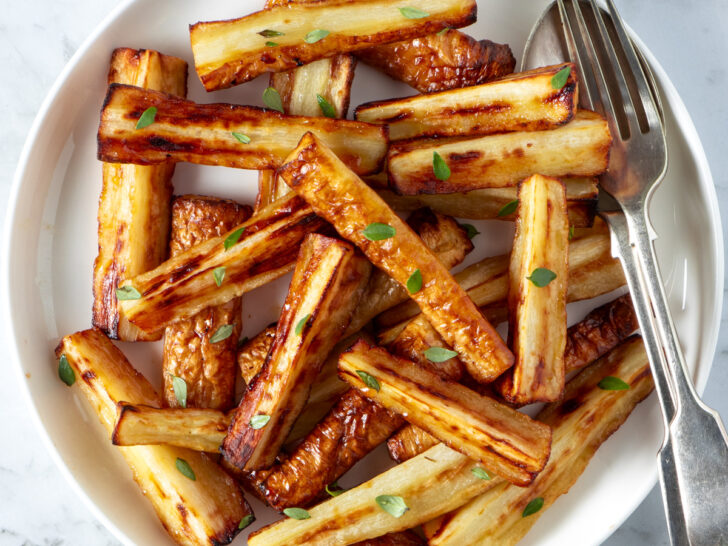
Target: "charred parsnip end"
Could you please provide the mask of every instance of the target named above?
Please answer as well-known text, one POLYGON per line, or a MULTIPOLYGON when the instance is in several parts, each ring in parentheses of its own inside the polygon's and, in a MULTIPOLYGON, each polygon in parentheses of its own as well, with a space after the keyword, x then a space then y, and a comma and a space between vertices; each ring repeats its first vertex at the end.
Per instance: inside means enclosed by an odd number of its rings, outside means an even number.
POLYGON ((559 399, 563 391, 565 374, 564 355, 567 331, 566 298, 568 275, 568 235, 569 229, 564 188, 560 181, 535 174, 519 185, 519 202, 515 236, 510 260, 508 304, 509 316, 509 344, 516 358, 515 366, 495 383, 501 395, 510 403, 522 405, 534 402, 550 402, 559 399))
MULTIPOLYGON (((142 166, 105 163, 101 166, 103 179, 98 214, 98 254, 94 263, 93 293, 94 297, 92 323, 112 338, 127 341, 159 340, 159 334, 148 335, 119 315, 116 289, 120 281, 155 268, 166 258, 170 221, 170 205, 173 191, 171 180, 175 166, 171 162, 153 166, 142 166)), ((135 50, 127 48, 118 48, 112 53, 108 82, 134 85, 184 97, 186 93, 187 65, 182 59, 161 54, 152 50, 135 50)))
POLYGON ((512 73, 515 67, 515 59, 508 45, 495 43, 488 40, 479 41, 457 30, 449 30, 441 34, 437 33, 410 40, 359 50, 356 54, 360 60, 382 71, 389 76, 406 83, 423 94, 480 84, 512 73))
MULTIPOLYGON (((378 188, 377 191, 389 206, 398 211, 407 211, 426 206, 437 212, 467 219, 486 219, 515 220, 515 211, 510 213, 508 205, 517 199, 517 186, 500 188, 485 188, 462 193, 438 194, 422 194, 410 196, 399 195, 391 190, 378 188)), ((569 224, 577 228, 592 226, 595 216, 598 197, 598 187, 596 178, 576 178, 566 177, 561 180, 565 184, 569 224)))
POLYGON ((102 111, 98 134, 98 158, 103 161, 149 165, 171 160, 248 169, 273 169, 278 167, 306 131, 314 131, 349 166, 358 173, 367 174, 380 171, 387 147, 386 128, 356 121, 286 115, 256 107, 225 104, 199 104, 163 93, 126 85, 112 84, 109 88, 102 111), (136 128, 141 112, 153 107, 157 109, 153 123, 141 129, 136 128))
POLYGON ((190 27, 190 36, 196 71, 206 89, 212 91, 243 83, 265 72, 278 72, 292 69, 319 59, 399 40, 408 40, 449 27, 456 28, 469 25, 476 20, 476 4, 474 0, 420 0, 417 4, 420 16, 413 19, 400 11, 401 6, 385 0, 362 0, 354 3, 341 0, 332 2, 292 3, 272 7, 234 20, 196 23, 190 27), (267 29, 274 29, 281 34, 276 36, 276 46, 270 47, 259 33, 267 29))
POLYGON ((223 444, 222 452, 227 462, 240 469, 253 470, 268 467, 273 464, 280 448, 305 404, 322 363, 344 332, 369 277, 371 266, 350 244, 321 235, 311 234, 303 243, 282 313, 277 325, 276 336, 264 366, 242 399, 223 444))
POLYGON ((387 447, 390 457, 399 464, 406 461, 426 451, 441 442, 424 430, 418 427, 411 425, 403 427, 387 440, 387 447))
POLYGON ((480 462, 503 478, 520 485, 528 485, 547 462, 550 453, 551 432, 548 426, 535 422, 528 416, 452 381, 442 379, 433 372, 413 362, 392 356, 383 349, 359 342, 339 358, 339 372, 341 377, 369 398, 400 414, 409 422, 425 430, 451 447, 480 462))
MULTIPOLYGON (((134 479, 153 506, 160 520, 175 542, 180 545, 229 544, 239 531, 238 526, 241 520, 252 513, 237 484, 216 464, 204 454, 192 450, 167 446, 136 446, 118 448, 132 470, 134 479), (184 460, 194 474, 194 480, 181 473, 175 466, 179 460, 184 460)), ((128 361, 100 330, 92 329, 65 336, 56 350, 57 356, 64 356, 78 379, 72 387, 84 395, 110 434, 116 422, 117 405, 120 401, 155 406, 160 405, 160 399, 152 386, 128 361)))
POLYGON ((255 376, 260 372, 275 338, 276 327, 275 324, 266 328, 250 340, 244 343, 238 352, 237 358, 242 377, 246 385, 250 385, 255 376))
POLYGON ((292 194, 274 203, 228 233, 197 245, 160 265, 156 269, 124 282, 123 286, 132 286, 142 297, 119 302, 123 313, 134 324, 146 331, 153 332, 177 320, 191 316, 207 307, 219 305, 277 278, 290 271, 293 267, 301 242, 307 234, 321 229, 325 224, 300 197, 292 194), (225 280, 217 287, 213 270, 225 266, 225 280))
POLYGON ((482 85, 449 90, 431 94, 363 104, 356 108, 355 119, 371 123, 386 124, 389 128, 390 140, 398 140, 425 137, 470 136, 501 132, 546 130, 565 124, 573 118, 578 100, 576 77, 571 62, 514 74, 482 85), (570 69, 567 81, 561 88, 555 89, 551 82, 553 77, 562 69, 570 69))
POLYGON ((573 176, 594 177, 607 169, 611 137, 606 121, 596 113, 580 110, 571 122, 552 130, 507 133, 467 138, 427 139, 396 143, 390 147, 387 156, 388 177, 393 190, 404 195, 465 192, 477 189, 513 186, 526 177, 536 173, 554 177, 573 176), (437 152, 449 169, 449 176, 437 178, 433 166, 433 156, 437 152))
POLYGON ((563 402, 547 405, 537 418, 553 427, 552 454, 548 464, 529 487, 521 488, 506 484, 494 488, 447 516, 425 526, 429 544, 440 546, 471 544, 504 546, 517 544, 558 497, 568 491, 583 472, 601 444, 622 425, 631 412, 654 388, 647 358, 640 337, 633 337, 584 370, 567 384, 563 402), (625 390, 602 390, 597 384, 606 376, 618 377, 630 386, 625 390), (541 510, 527 517, 522 517, 526 507, 533 499, 541 497, 544 501, 541 510))
POLYGON ((300 521, 287 518, 266 527, 250 535, 247 542, 251 546, 288 546, 292 544, 303 544, 321 546, 333 544, 351 544, 395 532, 406 530, 456 508, 500 482, 497 478, 489 481, 480 479, 471 472, 476 465, 471 459, 441 444, 421 455, 389 470, 354 488, 309 509, 312 518, 300 521), (408 510, 397 519, 379 507, 375 499, 382 495, 394 495, 402 497, 408 510))
POLYGON ((407 288, 410 277, 418 271, 422 280, 417 291, 408 291, 438 332, 459 354, 472 376, 480 382, 490 382, 513 364, 513 356, 496 332, 434 254, 422 241, 381 199, 374 190, 370 188, 312 133, 307 133, 279 171, 284 180, 300 195, 309 202, 316 212, 332 223, 339 233, 359 246, 373 264, 385 271, 401 285, 407 288))
MULTIPOLYGON (((236 348, 241 329, 241 298, 235 298, 225 303, 204 309, 193 316, 176 322, 165 329, 163 352, 163 393, 165 404, 169 407, 190 407, 229 410, 234 404, 236 348), (181 398, 175 393, 174 382, 185 381, 186 395, 181 398), (225 339, 216 340, 216 333, 231 326, 231 332, 225 339)), ((250 208, 231 201, 208 197, 190 195, 176 198, 172 208, 172 228, 170 246, 170 256, 175 257, 197 244, 222 235, 248 219, 252 212, 250 208)), ((219 269, 215 274, 222 284, 226 281, 227 269, 219 269)))
POLYGON ((232 416, 215 409, 206 409, 190 408, 182 409, 168 408, 160 409, 144 405, 136 405, 125 402, 118 402, 118 413, 111 437, 113 444, 121 446, 148 445, 168 445, 182 447, 205 452, 218 453, 232 416))

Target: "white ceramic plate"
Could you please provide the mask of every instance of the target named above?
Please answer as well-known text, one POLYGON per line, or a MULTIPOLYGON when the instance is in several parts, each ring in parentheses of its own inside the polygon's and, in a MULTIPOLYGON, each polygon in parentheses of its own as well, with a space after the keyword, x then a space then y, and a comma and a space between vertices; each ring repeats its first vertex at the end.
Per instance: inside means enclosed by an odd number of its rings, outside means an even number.
MULTIPOLYGON (((28 138, 16 174, 5 233, 3 286, 9 296, 3 313, 12 332, 10 352, 39 429, 62 472, 91 510, 119 539, 128 544, 160 544, 170 542, 150 507, 131 479, 130 472, 83 401, 58 381, 53 351, 61 335, 90 327, 92 263, 96 253, 96 211, 101 182, 101 165, 96 159, 95 137, 111 49, 120 46, 155 49, 185 58, 190 64, 189 98, 204 102, 233 102, 258 105, 268 77, 222 92, 207 95, 193 72, 187 25, 192 22, 234 17, 259 9, 263 0, 136 0, 122 3, 81 47, 56 82, 43 105, 28 138)), ((658 252, 680 336, 700 391, 705 386, 714 353, 722 301, 723 249, 716 196, 699 138, 681 100, 658 63, 647 53, 661 86, 665 101, 670 159, 669 173, 652 206, 654 223, 660 236, 658 252)), ((655 398, 650 398, 598 452, 579 482, 540 519, 524 543, 553 544, 597 544, 606 538, 637 506, 656 482, 655 455, 663 435, 655 398)), ((482 0, 480 21, 466 31, 476 37, 510 43, 518 60, 531 26, 546 6, 545 0, 482 0)), ((255 172, 179 164, 174 180, 177 193, 194 192, 233 198, 252 204, 257 186, 255 172)), ((252 335, 277 316, 287 279, 245 296, 244 335, 252 335)), ((352 106, 368 100, 413 94, 411 89, 359 65, 354 82, 352 106)), ((154 382, 160 384, 160 344, 120 344, 130 360, 154 382)), ((507 223, 489 222, 478 226, 490 233, 476 238, 479 248, 470 261, 509 249, 511 229, 507 223)), ((382 448, 343 478, 345 487, 357 484, 388 463, 382 448)), ((253 500, 258 521, 249 531, 278 517, 253 500)), ((570 321, 576 320, 602 300, 570 307, 570 321)))

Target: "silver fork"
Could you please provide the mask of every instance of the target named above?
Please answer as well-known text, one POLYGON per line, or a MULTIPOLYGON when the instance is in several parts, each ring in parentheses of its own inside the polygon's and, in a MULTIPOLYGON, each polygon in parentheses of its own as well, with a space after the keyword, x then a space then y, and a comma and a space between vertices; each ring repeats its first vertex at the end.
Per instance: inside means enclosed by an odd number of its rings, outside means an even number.
POLYGON ((635 50, 613 1, 606 0, 609 16, 600 9, 595 0, 557 0, 569 53, 579 68, 584 102, 607 117, 613 138, 608 174, 601 176, 600 214, 610 226, 613 247, 623 264, 649 357, 666 428, 665 438, 658 455, 660 477, 670 536, 673 544, 713 545, 728 544, 728 437, 718 414, 700 400, 689 378, 684 356, 679 345, 656 261, 653 242, 656 237, 646 210, 652 193, 664 176, 667 165, 667 152, 658 93, 647 63, 643 63, 635 50))

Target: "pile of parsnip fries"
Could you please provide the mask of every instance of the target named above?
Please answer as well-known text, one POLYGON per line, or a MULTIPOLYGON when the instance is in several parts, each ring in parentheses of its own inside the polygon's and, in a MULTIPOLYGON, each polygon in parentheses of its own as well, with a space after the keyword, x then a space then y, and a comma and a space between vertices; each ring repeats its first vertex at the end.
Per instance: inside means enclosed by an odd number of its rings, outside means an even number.
POLYGON ((105 163, 98 216, 99 253, 94 266, 93 328, 63 337, 57 349, 60 379, 85 395, 132 469, 133 476, 173 540, 180 544, 227 544, 255 520, 242 488, 287 517, 248 536, 250 545, 337 544, 515 544, 543 512, 576 481, 597 449, 653 388, 629 295, 617 297, 567 329, 567 303, 602 296, 625 285, 621 267, 611 256, 608 231, 595 216, 597 176, 606 169, 611 138, 604 118, 579 108, 576 69, 570 62, 516 74, 509 46, 474 39, 455 29, 475 21, 476 0, 270 1, 263 10, 234 20, 194 23, 189 30, 196 72, 208 92, 233 86, 271 72, 262 107, 225 104, 199 104, 186 100, 187 63, 152 50, 115 49, 98 131, 98 158, 105 163), (255 207, 211 196, 173 196, 173 174, 178 161, 260 170, 255 207), (292 271, 293 275, 278 321, 248 340, 241 338, 243 295, 292 271), (357 58, 412 86, 421 94, 359 105, 346 121, 357 58), (485 235, 452 217, 516 221, 511 254, 489 257, 452 274, 485 235), (162 385, 152 386, 111 341, 163 341, 162 385), (335 484, 341 476, 384 441, 397 465, 348 491, 335 484), (518 408, 536 402, 548 403, 532 418, 518 408), (506 341, 494 326, 508 321, 506 341), (236 382, 246 385, 236 398, 236 382))

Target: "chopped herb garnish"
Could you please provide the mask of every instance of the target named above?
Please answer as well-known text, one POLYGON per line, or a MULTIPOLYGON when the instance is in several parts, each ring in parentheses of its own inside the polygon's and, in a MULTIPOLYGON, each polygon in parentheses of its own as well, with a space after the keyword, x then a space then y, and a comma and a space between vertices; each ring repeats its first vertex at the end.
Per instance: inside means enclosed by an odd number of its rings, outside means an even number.
POLYGON ((480 233, 472 224, 462 223, 464 224, 460 224, 460 228, 461 226, 466 232, 469 239, 472 239, 480 233))
POLYGON ((394 237, 396 232, 395 228, 383 223, 371 223, 361 232, 369 241, 378 241, 388 239, 394 237))
POLYGON ((141 298, 140 292, 131 285, 125 285, 116 289, 116 294, 117 300, 136 300, 141 298))
POLYGON ((326 485, 325 490, 330 496, 335 497, 340 495, 346 491, 346 490, 340 487, 337 482, 335 482, 329 485, 326 485))
POLYGON ((502 217, 510 215, 516 211, 519 203, 518 199, 509 202, 504 205, 499 211, 497 215, 498 217, 502 217))
POLYGON ((269 87, 264 90, 263 95, 263 101, 266 107, 270 109, 275 110, 281 113, 284 113, 282 102, 280 95, 276 89, 272 87, 269 87))
POLYGON ((544 503, 544 499, 541 497, 536 497, 528 503, 528 505, 524 509, 522 513, 522 517, 527 517, 531 515, 540 511, 544 503))
POLYGON ((437 179, 443 181, 447 180, 451 175, 451 171, 449 167, 445 161, 438 152, 433 152, 433 171, 437 179))
POLYGON ((210 343, 214 344, 222 341, 228 338, 232 333, 234 328, 234 324, 226 324, 219 327, 211 337, 210 339, 210 343))
POLYGON ((380 389, 380 385, 376 378, 375 378, 368 373, 364 371, 360 370, 356 370, 356 374, 360 377, 367 387, 372 389, 378 392, 380 389))
POLYGON ((215 282, 218 287, 220 287, 225 277, 226 269, 226 267, 222 266, 218 267, 213 270, 213 275, 215 282))
POLYGON ((475 467, 471 469, 471 473, 481 480, 491 480, 491 476, 483 469, 478 467, 475 467))
POLYGON ((378 495, 375 499, 378 505, 385 511, 394 517, 399 518, 410 508, 405 503, 402 497, 391 495, 378 495))
POLYGON ((407 281, 407 289, 410 294, 415 294, 421 290, 423 281, 421 273, 419 269, 416 269, 410 276, 407 281))
POLYGON ((241 143, 245 144, 249 144, 251 141, 250 137, 242 133, 236 132, 232 132, 231 134, 241 143))
POLYGON ((285 35, 284 34, 284 33, 274 30, 270 29, 266 29, 257 33, 258 34, 267 38, 281 36, 285 35))
POLYGON ((551 79, 551 85, 553 89, 558 90, 562 89, 566 83, 569 77, 571 70, 572 69, 568 66, 562 69, 554 75, 551 79))
POLYGON ((459 354, 455 351, 450 350, 440 347, 431 347, 424 352, 425 357, 429 360, 437 363, 446 361, 457 356, 459 354))
POLYGON ((245 229, 245 226, 237 229, 228 235, 224 241, 224 249, 227 250, 236 244, 239 240, 241 236, 245 229))
POLYGON ((612 376, 607 376, 598 383, 598 387, 603 390, 627 390, 630 388, 629 384, 625 382, 619 378, 612 376))
POLYGON ((241 519, 238 525, 238 529, 240 530, 244 529, 254 522, 255 518, 253 514, 248 514, 241 519))
POLYGON ((292 508, 287 508, 282 511, 287 516, 293 519, 300 520, 310 519, 310 515, 309 512, 301 508, 294 507, 292 508))
POLYGON ((318 94, 316 95, 318 104, 324 116, 330 118, 335 118, 336 114, 334 108, 322 95, 318 94))
POLYGON ((300 319, 296 325, 294 331, 295 334, 300 336, 302 333, 305 326, 307 322, 310 319, 311 315, 310 313, 300 319))
POLYGON ((135 129, 141 129, 146 127, 154 123, 157 112, 157 107, 149 107, 142 113, 138 120, 136 124, 135 129))
POLYGON ((265 414, 259 414, 252 417, 249 422, 250 427, 256 430, 263 428, 270 420, 270 416, 265 414))
POLYGON ((529 277, 525 277, 529 280, 537 287, 545 287, 558 276, 555 273, 549 269, 545 268, 535 268, 529 277))
POLYGON ((76 379, 75 374, 69 363, 65 354, 62 354, 59 359, 58 372, 59 377, 66 385, 70 386, 74 384, 76 379))
POLYGON ((279 45, 278 43, 272 41, 268 41, 264 44, 268 47, 275 47, 279 45))
POLYGON ((569 228, 568 239, 571 240, 573 239, 575 233, 575 229, 573 225, 572 224, 569 228))
POLYGON ((178 471, 186 477, 193 481, 196 481, 196 475, 187 461, 183 459, 178 457, 175 464, 178 471))
POLYGON ((187 407, 187 386, 186 382, 183 378, 170 374, 172 378, 172 384, 175 397, 180 407, 185 408, 187 407))
POLYGON ((311 31, 305 36, 304 41, 307 43, 312 44, 318 42, 326 37, 331 33, 327 30, 321 29, 316 29, 311 31))
POLYGON ((450 30, 450 27, 446 27, 435 33, 439 36, 443 35, 444 34, 449 30, 450 30))
POLYGON ((407 18, 412 19, 418 19, 428 17, 429 13, 415 7, 411 7, 407 6, 408 7, 400 7, 399 10, 402 15, 407 18))

